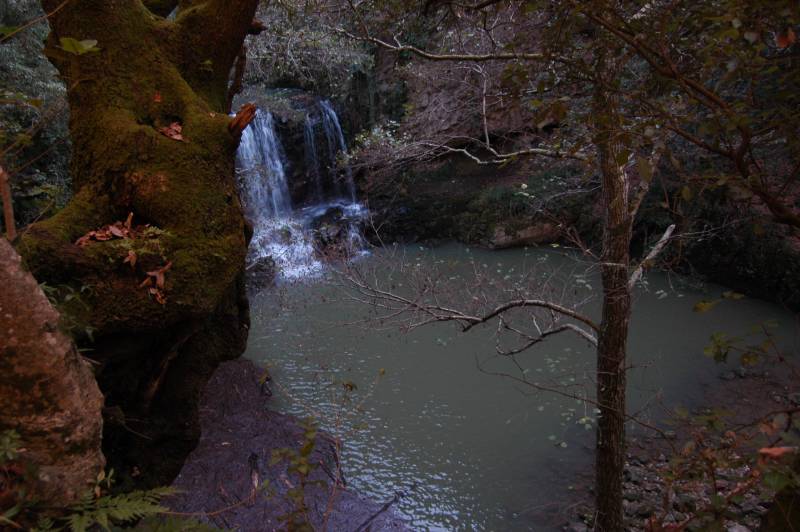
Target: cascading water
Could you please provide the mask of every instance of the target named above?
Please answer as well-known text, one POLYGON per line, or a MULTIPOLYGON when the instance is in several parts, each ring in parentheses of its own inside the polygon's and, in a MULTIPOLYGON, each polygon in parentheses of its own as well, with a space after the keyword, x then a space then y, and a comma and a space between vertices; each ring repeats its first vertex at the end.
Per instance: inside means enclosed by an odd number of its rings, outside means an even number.
POLYGON ((243 131, 237 155, 239 172, 244 185, 242 198, 246 211, 253 222, 261 222, 273 218, 283 218, 289 216, 292 211, 290 194, 286 176, 283 150, 274 127, 274 121, 271 113, 258 110, 250 126, 243 131))
POLYGON ((243 132, 237 158, 240 193, 246 215, 254 229, 248 256, 248 269, 260 269, 266 261, 274 261, 278 276, 287 279, 296 279, 313 275, 325 268, 318 256, 319 247, 334 244, 348 256, 363 249, 364 241, 359 228, 367 213, 364 207, 355 201, 355 187, 351 170, 347 166, 341 179, 338 175, 338 155, 346 151, 346 144, 336 113, 327 101, 321 101, 318 116, 307 114, 304 133, 306 172, 312 183, 311 203, 295 210, 292 205, 286 169, 286 160, 271 113, 258 110, 253 121, 243 132), (325 137, 328 163, 323 170, 317 149, 317 128, 319 124, 325 137), (346 196, 341 193, 341 180, 347 191, 346 196))
POLYGON ((321 175, 321 171, 316 144, 316 123, 311 114, 307 114, 304 123, 304 144, 305 160, 308 174, 313 182, 313 192, 315 201, 320 202, 323 200, 324 194, 321 175))
MULTIPOLYGON (((329 101, 323 99, 320 104, 322 119, 322 124, 328 144, 328 152, 330 156, 330 164, 331 168, 336 168, 338 164, 338 155, 341 154, 347 155, 346 143, 338 117, 329 101)), ((349 165, 345 165, 345 184, 349 197, 352 202, 356 203, 356 194, 352 171, 349 165)), ((340 181, 336 180, 337 186, 340 181)))

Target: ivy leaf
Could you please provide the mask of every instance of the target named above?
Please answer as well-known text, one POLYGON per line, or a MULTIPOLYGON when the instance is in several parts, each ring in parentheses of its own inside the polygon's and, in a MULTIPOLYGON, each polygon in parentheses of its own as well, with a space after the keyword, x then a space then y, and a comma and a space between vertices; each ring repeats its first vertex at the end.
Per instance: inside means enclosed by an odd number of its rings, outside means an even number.
POLYGON ((69 53, 76 55, 81 55, 92 52, 98 52, 101 50, 96 46, 98 41, 93 39, 79 40, 69 37, 63 37, 59 39, 61 49, 69 53))

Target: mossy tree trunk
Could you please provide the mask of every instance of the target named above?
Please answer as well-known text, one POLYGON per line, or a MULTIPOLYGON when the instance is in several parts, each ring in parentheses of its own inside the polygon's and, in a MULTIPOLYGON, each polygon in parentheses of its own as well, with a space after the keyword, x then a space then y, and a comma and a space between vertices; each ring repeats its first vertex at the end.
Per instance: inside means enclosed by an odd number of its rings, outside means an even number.
MULTIPOLYGON (((122 459, 125 465, 139 461, 134 476, 160 457, 147 450, 155 447, 169 454, 177 441, 176 464, 162 465, 153 482, 169 478, 196 437, 196 397, 217 362, 240 355, 246 338, 248 309, 241 282, 248 236, 235 188, 234 162, 239 133, 230 131, 226 103, 230 70, 252 25, 258 0, 155 1, 127 0, 83 0, 68 3, 50 19, 51 32, 44 50, 67 84, 73 152, 71 171, 76 194, 68 206, 51 218, 29 227, 17 246, 36 278, 73 295, 62 307, 78 336, 93 331, 89 356, 101 362, 98 379, 106 396, 106 407, 114 412, 104 446, 111 461, 122 459), (126 219, 131 212, 134 225, 150 224, 145 234, 76 246, 77 238, 104 225, 126 219), (151 272, 172 263, 164 275, 163 304, 142 284, 151 272), (75 55, 61 48, 62 39, 97 40, 97 50, 75 55), (180 127, 179 139, 166 135, 161 131, 177 123, 180 127), (174 22, 162 18, 176 7, 180 8, 174 22), (124 262, 131 252, 136 256, 136 265, 124 262)), ((42 0, 45 11, 52 12, 62 0, 42 0)))

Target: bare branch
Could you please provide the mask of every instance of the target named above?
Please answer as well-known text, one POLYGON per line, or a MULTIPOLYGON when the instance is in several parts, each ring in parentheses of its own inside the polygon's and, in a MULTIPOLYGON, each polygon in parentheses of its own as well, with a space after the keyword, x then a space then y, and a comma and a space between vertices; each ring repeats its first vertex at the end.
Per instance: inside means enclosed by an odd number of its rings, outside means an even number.
POLYGON ((409 52, 426 59, 436 61, 469 61, 473 62, 518 60, 529 61, 538 61, 545 60, 546 56, 541 53, 498 53, 476 54, 441 54, 431 53, 411 45, 406 45, 399 42, 392 44, 371 36, 360 36, 349 32, 341 28, 333 28, 334 31, 351 39, 371 43, 394 52, 409 52))
POLYGON ((629 278, 629 287, 633 288, 636 283, 642 276, 644 268, 650 265, 655 258, 659 255, 668 242, 676 227, 675 224, 671 224, 666 230, 659 240, 644 259, 639 264, 629 278))

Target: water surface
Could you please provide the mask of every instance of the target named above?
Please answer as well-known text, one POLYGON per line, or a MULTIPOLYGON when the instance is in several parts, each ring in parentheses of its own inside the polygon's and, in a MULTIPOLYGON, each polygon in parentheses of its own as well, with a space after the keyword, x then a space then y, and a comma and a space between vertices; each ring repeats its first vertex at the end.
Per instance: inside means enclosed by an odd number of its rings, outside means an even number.
MULTIPOLYGON (((314 415, 327 430, 343 438, 343 469, 349 485, 378 502, 390 500, 399 490, 406 493, 396 507, 419 530, 556 530, 558 523, 553 516, 591 471, 595 410, 589 402, 535 390, 520 379, 591 398, 594 348, 576 335, 557 335, 512 359, 496 355, 497 323, 462 333, 455 323, 439 323, 403 331, 387 320, 375 320, 382 311, 348 299, 349 289, 341 277, 335 275, 302 283, 285 285, 251 296, 252 328, 246 356, 271 368, 275 391, 271 407, 298 415, 314 415)), ((771 318, 786 342, 791 341, 792 317, 774 305, 750 299, 725 300, 704 314, 691 311, 696 302, 720 297, 722 287, 696 285, 678 277, 650 273, 636 294, 630 341, 629 399, 631 412, 650 405, 645 415, 659 421, 675 405, 692 406, 725 369, 702 354, 712 332, 742 334, 771 318)), ((477 274, 484 294, 496 291, 497 300, 514 296, 521 287, 534 291, 550 285, 549 296, 568 302, 582 302, 584 311, 599 321, 597 297, 600 285, 596 270, 574 256, 552 250, 531 249, 488 252, 453 244, 431 249, 413 246, 364 258, 358 266, 388 287, 407 294, 415 291, 408 285, 420 282, 418 272, 436 268, 438 278, 449 290, 447 300, 473 306, 477 274)), ((526 317, 520 314, 515 323, 524 324, 526 317)))

